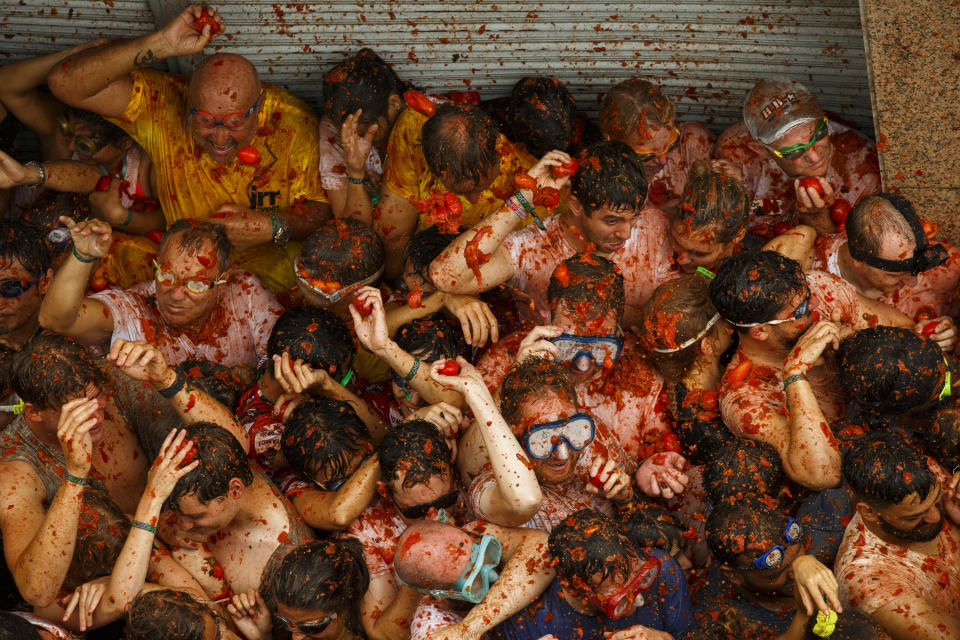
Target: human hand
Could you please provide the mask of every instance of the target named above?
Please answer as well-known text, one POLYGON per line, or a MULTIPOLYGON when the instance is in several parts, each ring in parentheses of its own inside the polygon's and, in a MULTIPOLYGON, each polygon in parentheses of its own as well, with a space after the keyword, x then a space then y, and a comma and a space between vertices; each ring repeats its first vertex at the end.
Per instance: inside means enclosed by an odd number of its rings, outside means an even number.
POLYGON ((32 183, 36 180, 30 180, 29 169, 1 150, 0 151, 0 189, 9 189, 24 184, 32 183))
POLYGON ((95 190, 87 194, 91 212, 96 218, 106 221, 114 227, 121 227, 126 221, 128 217, 128 210, 122 206, 120 195, 120 181, 115 178, 111 178, 107 189, 103 191, 95 190))
POLYGON ((227 612, 231 617, 238 631, 248 640, 257 640, 269 638, 272 628, 271 614, 258 590, 251 590, 247 592, 234 595, 226 607, 227 612))
POLYGON ((405 420, 422 419, 430 422, 435 425, 447 440, 456 440, 463 417, 462 412, 457 408, 445 402, 438 403, 421 407, 412 412, 405 420))
POLYGON ((260 244, 271 242, 273 238, 273 224, 269 216, 252 209, 231 203, 224 203, 218 209, 207 221, 223 227, 232 246, 239 251, 260 244))
POLYGON ((358 339, 364 347, 376 355, 380 355, 392 341, 387 330, 386 319, 380 291, 373 287, 365 286, 358 289, 355 295, 354 300, 347 308, 354 321, 354 329, 358 339), (358 310, 355 305, 370 307, 370 313, 364 317, 358 310))
MULTIPOLYGON (((209 42, 215 34, 212 24, 204 26, 202 31, 196 31, 195 24, 200 17, 204 9, 201 5, 190 5, 159 32, 165 49, 152 54, 162 58, 188 55, 200 52, 209 42)), ((221 17, 218 11, 208 6, 208 11, 212 11, 214 19, 219 26, 217 33, 224 31, 221 17)))
POLYGON ((832 321, 822 320, 811 326, 803 333, 784 361, 783 372, 785 376, 794 375, 805 375, 809 369, 819 360, 828 344, 837 349, 841 340, 852 333, 852 329, 845 325, 840 325, 832 321))
POLYGON ((559 336, 564 332, 559 327, 548 325, 534 327, 524 338, 519 345, 515 361, 518 365, 530 357, 543 357, 555 361, 559 353, 557 346, 548 339, 559 336))
POLYGON ((358 130, 362 109, 358 109, 356 112, 346 117, 341 127, 341 144, 343 148, 345 169, 348 177, 356 179, 364 179, 366 175, 366 162, 373 144, 373 140, 379 129, 379 124, 372 124, 363 136, 359 135, 358 130))
POLYGON ((644 494, 651 497, 661 497, 665 499, 670 499, 683 493, 689 481, 689 477, 683 472, 687 461, 683 456, 675 452, 669 451, 652 455, 641 464, 635 475, 636 484, 644 494))
POLYGON ((587 493, 602 493, 608 499, 620 502, 626 502, 632 497, 631 476, 619 468, 615 460, 597 456, 592 463, 589 475, 590 482, 585 489, 587 493))
POLYGON ((952 351, 957 342, 956 327, 952 318, 948 316, 942 316, 929 320, 925 320, 915 323, 914 332, 923 337, 927 338, 936 342, 945 353, 952 351))
POLYGON ((646 627, 638 624, 619 631, 607 631, 603 633, 606 640, 673 640, 673 636, 666 632, 646 627))
POLYGON ((88 474, 92 465, 92 456, 93 444, 92 437, 89 432, 101 424, 102 419, 96 415, 100 408, 99 402, 95 399, 85 397, 72 400, 62 405, 57 430, 57 434, 65 459, 65 466, 67 473, 84 479, 88 474))
POLYGON ((72 592, 64 607, 65 611, 61 621, 67 622, 76 609, 80 631, 84 632, 93 627, 93 614, 106 590, 109 577, 99 578, 81 585, 72 592))
POLYGON ((570 176, 555 177, 551 168, 570 163, 572 159, 567 153, 558 150, 554 150, 547 153, 532 167, 527 172, 528 175, 536 180, 539 189, 550 187, 560 190, 569 182, 570 176))
POLYGON ((830 183, 822 177, 816 178, 823 190, 822 196, 815 188, 809 186, 805 187, 800 185, 801 179, 795 179, 794 183, 797 200, 797 208, 800 213, 811 214, 825 212, 829 206, 835 199, 836 195, 830 183))
POLYGON ((459 367, 459 372, 455 375, 444 375, 440 372, 446 365, 447 359, 440 359, 430 365, 430 378, 443 386, 449 387, 463 394, 466 399, 487 399, 492 400, 480 372, 463 357, 459 356, 455 359, 459 367))
POLYGON ((488 338, 494 343, 499 340, 499 324, 488 305, 474 296, 443 293, 443 303, 446 309, 460 321, 464 336, 468 345, 482 347, 486 345, 488 338))
POLYGON ((144 495, 156 504, 157 511, 170 495, 180 479, 199 465, 201 461, 195 458, 197 454, 196 443, 186 439, 186 429, 173 429, 167 435, 161 446, 157 457, 149 469, 144 495))
POLYGON ((59 220, 70 232, 75 252, 86 258, 101 258, 109 253, 112 237, 112 228, 109 223, 96 219, 90 219, 77 223, 67 216, 60 216, 59 220))
POLYGON ((954 473, 951 479, 943 489, 941 504, 944 512, 951 521, 956 525, 960 525, 960 471, 954 473))
POLYGON ((294 410, 301 405, 307 400, 307 396, 296 393, 284 393, 276 399, 273 406, 272 415, 280 420, 280 422, 286 422, 291 416, 294 410))
POLYGON ((106 357, 128 376, 136 380, 158 383, 159 388, 164 388, 172 384, 176 377, 176 371, 168 365, 163 355, 153 344, 143 341, 130 341, 118 338, 114 343, 106 357))
MULTIPOLYGON (((326 372, 320 369, 314 370, 311 366, 300 359, 293 361, 288 352, 285 352, 281 355, 273 355, 273 370, 274 378, 286 394, 300 394, 316 388, 326 396, 340 385, 332 379, 326 372)), ((275 411, 279 402, 279 398, 275 405, 275 411)))
POLYGON ((832 571, 811 555, 804 554, 797 557, 791 565, 800 598, 807 615, 813 615, 816 609, 826 613, 831 609, 839 613, 843 611, 839 600, 838 583, 832 571))
POLYGON ((711 161, 711 169, 723 173, 729 177, 741 182, 743 181, 743 171, 737 166, 724 159, 715 159, 711 161))

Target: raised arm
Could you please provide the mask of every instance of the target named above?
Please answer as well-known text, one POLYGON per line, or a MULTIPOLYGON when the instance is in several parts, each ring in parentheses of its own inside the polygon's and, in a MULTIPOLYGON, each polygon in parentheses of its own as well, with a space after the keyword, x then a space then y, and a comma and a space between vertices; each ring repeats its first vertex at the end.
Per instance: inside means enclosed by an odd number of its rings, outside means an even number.
MULTIPOLYGON (((192 27, 202 11, 201 5, 191 5, 161 30, 136 39, 117 41, 105 46, 80 52, 51 69, 47 80, 51 90, 56 96, 68 104, 109 117, 121 117, 129 103, 133 89, 133 81, 129 75, 134 69, 149 66, 167 58, 200 52, 212 37, 211 26, 205 26, 202 33, 192 27)), ((216 20, 220 21, 219 14, 215 12, 216 20)))
POLYGON ((291 492, 290 500, 309 525, 317 530, 342 530, 360 515, 374 497, 380 476, 379 460, 375 454, 354 472, 342 487, 335 491, 326 491, 314 488, 308 488, 291 492))
POLYGON ((362 109, 346 117, 341 127, 341 140, 344 156, 344 163, 348 181, 346 189, 335 191, 327 190, 335 218, 352 218, 372 227, 374 207, 366 187, 366 162, 373 144, 373 140, 379 129, 378 123, 371 125, 363 137, 358 134, 359 121, 362 114, 362 109))
POLYGON ((407 199, 391 190, 387 185, 381 185, 381 192, 382 196, 373 215, 373 227, 384 243, 387 255, 385 267, 385 275, 389 277, 396 277, 401 274, 406 248, 416 229, 419 215, 416 207, 407 199))
POLYGON ((817 236, 816 230, 812 227, 805 225, 798 225, 767 242, 761 249, 765 250, 774 251, 799 262, 804 272, 811 268, 814 256, 814 247, 817 236))
POLYGON ((62 192, 88 193, 93 190, 102 174, 97 167, 82 162, 70 160, 44 161, 39 166, 23 165, 2 151, 0 151, 0 189, 7 189, 22 185, 30 186, 35 185, 62 192))

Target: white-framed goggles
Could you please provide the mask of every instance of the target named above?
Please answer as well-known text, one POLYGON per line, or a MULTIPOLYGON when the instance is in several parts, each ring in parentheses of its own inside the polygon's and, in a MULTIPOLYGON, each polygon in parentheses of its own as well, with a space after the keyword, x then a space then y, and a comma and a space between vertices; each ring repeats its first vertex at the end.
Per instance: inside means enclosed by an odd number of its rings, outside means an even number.
POLYGON ((605 336, 582 336, 568 333, 564 333, 549 340, 558 347, 558 360, 562 362, 569 362, 579 369, 586 370, 586 366, 576 366, 584 358, 590 363, 602 365, 608 357, 613 363, 618 359, 622 349, 623 342, 619 335, 609 334, 605 336))
POLYGON ((589 415, 582 413, 577 413, 569 418, 548 423, 532 425, 526 432, 523 441, 526 452, 533 458, 539 460, 545 460, 551 457, 561 442, 565 442, 571 449, 578 451, 585 449, 593 440, 595 435, 595 423, 589 415))

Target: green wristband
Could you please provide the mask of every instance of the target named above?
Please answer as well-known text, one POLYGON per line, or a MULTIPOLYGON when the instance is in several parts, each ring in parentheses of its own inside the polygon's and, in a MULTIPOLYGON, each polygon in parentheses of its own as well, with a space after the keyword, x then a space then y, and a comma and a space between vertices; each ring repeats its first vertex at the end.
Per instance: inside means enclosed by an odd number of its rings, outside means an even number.
POLYGON ((72 251, 73 256, 80 262, 88 264, 96 262, 101 258, 95 257, 90 258, 82 256, 74 247, 72 251))
POLYGON ((414 363, 410 371, 403 379, 408 382, 412 380, 415 376, 420 366, 421 362, 419 358, 414 357, 414 363))
POLYGON ((64 471, 65 477, 67 481, 80 486, 86 486, 87 482, 87 478, 81 478, 73 475, 66 471, 64 471))
POLYGON ((793 374, 784 379, 783 383, 783 387, 784 391, 786 390, 789 385, 795 382, 803 380, 805 381, 806 379, 804 374, 793 374))
POLYGON ((148 532, 152 534, 156 534, 156 526, 141 521, 135 520, 131 522, 131 526, 135 528, 141 529, 148 532))
POLYGON ((127 217, 124 222, 119 225, 120 228, 125 228, 132 222, 133 218, 133 213, 132 209, 128 209, 127 212, 128 213, 127 217))

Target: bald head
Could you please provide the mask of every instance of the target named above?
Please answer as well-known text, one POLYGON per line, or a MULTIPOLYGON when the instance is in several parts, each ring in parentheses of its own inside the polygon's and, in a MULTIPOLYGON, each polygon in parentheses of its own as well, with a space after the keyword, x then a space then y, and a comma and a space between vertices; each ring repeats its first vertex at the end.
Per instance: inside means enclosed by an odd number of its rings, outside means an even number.
POLYGON ((251 144, 258 131, 259 121, 257 106, 262 110, 267 99, 261 100, 261 86, 256 69, 246 58, 232 54, 216 54, 205 59, 194 72, 190 82, 189 91, 191 111, 188 123, 195 142, 216 162, 226 164, 233 163, 238 149, 251 144))
POLYGON ((234 101, 236 108, 226 113, 245 112, 259 95, 261 86, 257 71, 248 59, 234 54, 215 54, 204 59, 193 73, 190 84, 190 95, 194 108, 205 110, 201 105, 206 101, 217 96, 226 96, 234 101))
POLYGON ((415 587, 431 589, 451 589, 470 563, 472 548, 474 542, 471 536, 455 526, 430 520, 421 520, 408 527, 399 538, 394 558, 394 565, 397 575, 406 583, 415 587))

